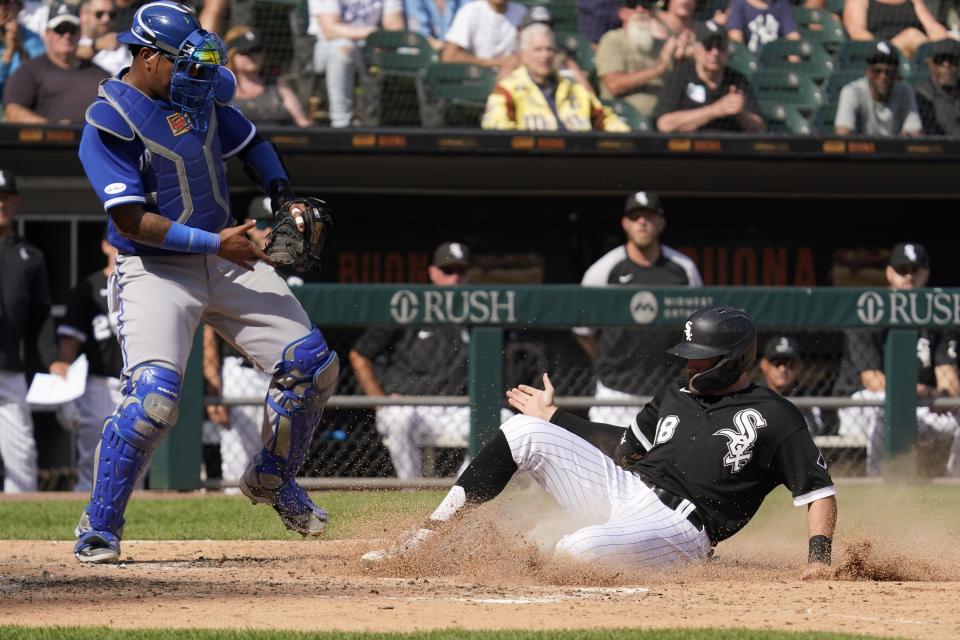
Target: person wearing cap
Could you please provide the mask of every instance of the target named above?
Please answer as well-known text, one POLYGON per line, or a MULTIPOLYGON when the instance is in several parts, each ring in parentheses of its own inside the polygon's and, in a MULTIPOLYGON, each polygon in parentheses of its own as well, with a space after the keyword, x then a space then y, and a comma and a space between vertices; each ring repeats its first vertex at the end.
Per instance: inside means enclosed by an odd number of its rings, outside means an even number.
POLYGON ((711 22, 697 24, 693 61, 680 63, 664 80, 653 118, 659 131, 668 133, 677 132, 714 131, 756 133, 765 131, 765 124, 759 113, 759 107, 746 77, 727 66, 729 38, 725 29, 711 22))
POLYGON ((843 25, 851 40, 872 41, 889 41, 911 60, 921 45, 929 41, 937 41, 949 37, 947 30, 935 17, 923 0, 847 0, 843 6, 843 25))
POLYGON ((758 53, 763 44, 782 38, 799 41, 800 36, 793 11, 793 7, 788 0, 771 0, 768 4, 767 0, 731 0, 726 25, 730 40, 744 44, 750 52, 758 53))
POLYGON ((605 100, 623 99, 646 118, 652 116, 657 102, 657 97, 663 86, 663 79, 683 57, 688 45, 692 44, 694 34, 687 30, 675 35, 670 32, 664 23, 654 18, 652 6, 636 0, 623 0, 618 12, 622 26, 604 34, 599 43, 596 56, 597 72, 600 82, 601 95, 605 100))
POLYGON ((234 102, 256 126, 289 126, 308 127, 314 124, 305 114, 301 104, 293 91, 283 78, 265 79, 262 74, 263 60, 263 46, 258 34, 248 27, 239 25, 232 28, 226 33, 225 42, 227 49, 227 67, 233 72, 237 82, 237 91, 234 102))
POLYGON ((844 86, 840 92, 834 124, 835 132, 839 135, 864 135, 884 137, 921 135, 923 131, 914 92, 910 85, 897 79, 901 56, 891 42, 881 41, 875 43, 873 52, 869 58, 865 76, 844 86))
MULTIPOLYGON (((418 327, 376 327, 368 329, 355 343, 348 356, 360 387, 367 396, 466 396, 468 381, 468 332, 460 326, 430 325, 418 327)), ((388 450, 397 477, 401 479, 420 478, 423 472, 420 446, 464 448, 468 446, 470 414, 469 406, 424 405, 379 405, 376 409, 376 428, 388 450)), ((444 242, 436 248, 427 271, 429 282, 436 287, 458 287, 469 283, 471 262, 468 246, 458 242, 444 242)), ((504 409, 506 419, 512 414, 504 409)))
MULTIPOLYGON (((576 51, 571 51, 564 47, 562 42, 557 42, 553 68, 555 73, 561 74, 574 82, 579 84, 591 94, 595 93, 594 89, 587 74, 578 63, 576 57, 576 51)), ((549 9, 545 6, 538 4, 530 7, 520 25, 518 29, 520 35, 527 27, 537 24, 544 25, 552 30, 554 21, 549 9)))
POLYGON ((4 0, 0 5, 0 98, 2 98, 4 87, 8 78, 25 60, 37 57, 44 53, 44 46, 42 38, 31 30, 21 25, 18 21, 18 14, 23 7, 22 0, 4 0))
POLYGON ((519 65, 518 48, 518 28, 527 12, 526 6, 510 0, 474 0, 463 5, 457 13, 446 35, 440 61, 471 63, 498 70, 501 78, 519 65))
MULTIPOLYGON (((653 395, 680 374, 683 364, 679 359, 662 357, 664 350, 675 342, 675 332, 669 329, 651 328, 643 329, 612 327, 596 328, 578 327, 574 332, 584 350, 594 363, 597 404, 589 410, 590 420, 620 426, 627 426, 639 410, 639 406, 603 406, 602 400, 631 400, 638 396, 653 395)), ((689 257, 659 241, 667 225, 667 218, 658 193, 650 191, 638 191, 628 195, 620 221, 626 242, 602 256, 587 269, 581 281, 582 286, 600 287, 613 286, 643 287, 655 285, 702 287, 703 283, 699 270, 689 257)))
POLYGON ((118 16, 114 0, 84 0, 80 5, 81 34, 77 54, 81 59, 90 60, 114 76, 132 63, 132 57, 128 48, 117 41, 117 33, 112 30, 112 21, 118 16))
POLYGON ((65 124, 82 122, 86 108, 96 95, 99 81, 109 76, 108 72, 92 63, 77 58, 80 27, 80 19, 66 3, 51 7, 44 38, 46 54, 24 62, 10 77, 5 87, 3 97, 5 122, 13 124, 65 124))
MULTIPOLYGON (((843 361, 834 389, 835 395, 849 395, 855 400, 881 401, 885 398, 886 382, 884 362, 884 350, 889 328, 865 328, 846 330, 843 361)), ((958 336, 955 330, 937 330, 919 327, 916 347, 917 361, 917 399, 921 401, 942 397, 960 397, 960 383, 957 372, 958 352, 958 336)), ((851 406, 838 410, 839 435, 865 438, 867 452, 866 471, 869 476, 880 475, 885 431, 884 410, 882 406, 851 406)), ((944 444, 950 448, 945 470, 948 476, 960 477, 960 425, 957 411, 917 406, 917 439, 944 444)), ((926 287, 930 276, 930 261, 926 249, 917 242, 898 243, 892 250, 885 272, 891 291, 907 291, 926 287)))
POLYGON ((956 136, 960 135, 960 62, 960 43, 952 39, 946 39, 934 43, 930 48, 925 62, 930 70, 930 77, 919 82, 914 85, 918 110, 925 134, 930 135, 945 135, 956 136))
POLYGON ((438 51, 443 49, 445 37, 453 22, 455 15, 468 0, 404 0, 404 10, 408 30, 423 36, 428 40, 432 48, 438 51))
POLYGON ((324 74, 329 104, 331 128, 351 127, 353 117, 353 100, 357 70, 362 68, 361 53, 366 37, 381 28, 385 30, 401 30, 405 28, 402 0, 308 0, 309 26, 307 31, 317 39, 314 48, 313 73, 324 74))
MULTIPOLYGON (((767 387, 782 396, 796 396, 811 395, 800 388, 803 360, 799 344, 793 337, 785 335, 775 335, 768 339, 764 347, 759 364, 761 378, 758 384, 767 387)), ((825 429, 820 407, 806 407, 800 409, 812 435, 819 435, 825 429)))
POLYGON ((42 253, 16 233, 14 223, 21 201, 14 173, 0 167, 0 455, 4 468, 3 490, 7 492, 35 491, 37 487, 37 453, 31 413, 26 402, 27 388, 25 374, 28 366, 23 355, 32 360, 37 348, 38 332, 48 317, 51 301, 45 261, 42 253))
POLYGON ((537 23, 525 28, 520 35, 520 66, 498 82, 488 98, 481 124, 483 128, 501 130, 580 131, 629 132, 629 127, 610 108, 602 104, 590 91, 556 72, 557 49, 553 32, 547 25, 537 23))

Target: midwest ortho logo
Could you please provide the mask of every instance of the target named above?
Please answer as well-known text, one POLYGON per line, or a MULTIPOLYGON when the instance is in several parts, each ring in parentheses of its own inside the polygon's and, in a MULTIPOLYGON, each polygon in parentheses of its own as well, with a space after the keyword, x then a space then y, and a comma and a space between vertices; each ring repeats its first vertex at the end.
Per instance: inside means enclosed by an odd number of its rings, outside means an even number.
POLYGON ((390 313, 393 320, 400 324, 408 324, 414 322, 459 324, 463 323, 478 324, 488 323, 495 324, 516 322, 515 305, 516 291, 486 290, 458 290, 416 292, 411 290, 400 290, 393 294, 390 301, 390 313))
POLYGON ((631 315, 636 323, 641 324, 648 324, 654 321, 658 315, 659 307, 657 299, 653 293, 649 291, 639 291, 631 298, 629 307, 631 315))
POLYGON ((858 319, 866 325, 875 325, 883 322, 892 325, 902 325, 906 326, 923 325, 947 326, 960 324, 960 294, 935 291, 895 291, 881 292, 869 291, 861 293, 856 302, 856 311, 858 319))

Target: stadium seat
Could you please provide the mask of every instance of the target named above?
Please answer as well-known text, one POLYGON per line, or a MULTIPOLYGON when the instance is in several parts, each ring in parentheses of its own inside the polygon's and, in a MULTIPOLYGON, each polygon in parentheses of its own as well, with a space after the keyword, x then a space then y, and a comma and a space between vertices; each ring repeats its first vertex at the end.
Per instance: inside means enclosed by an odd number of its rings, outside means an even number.
POLYGON ((594 72, 596 68, 594 51, 589 42, 583 35, 577 32, 558 32, 555 34, 558 47, 574 58, 587 75, 589 75, 594 72))
MULTIPOLYGON (((836 67, 840 70, 855 69, 862 72, 866 69, 868 59, 872 56, 875 51, 876 41, 859 41, 847 40, 840 45, 836 55, 836 67)), ((900 75, 904 77, 909 77, 911 70, 911 62, 900 53, 901 64, 900 75)))
POLYGON ((425 67, 436 59, 437 55, 425 37, 414 32, 378 30, 367 37, 363 52, 367 75, 361 78, 361 93, 357 103, 357 115, 363 125, 370 126, 417 126, 421 123, 416 82, 417 77, 422 74, 425 67))
POLYGON ((827 81, 825 86, 826 102, 829 104, 834 104, 838 101, 840 92, 845 85, 864 77, 864 70, 848 69, 834 72, 827 81))
POLYGON ((845 4, 845 0, 827 0, 827 10, 839 16, 842 16, 845 4))
POLYGON ((759 66, 756 56, 743 44, 738 42, 730 41, 729 46, 729 52, 727 66, 737 72, 749 78, 758 70, 759 66))
POLYGON ((653 130, 653 126, 649 118, 642 114, 627 101, 618 99, 603 100, 604 105, 610 108, 627 123, 631 130, 637 132, 648 132, 653 130))
POLYGON ((760 68, 767 70, 772 69, 786 71, 793 71, 804 74, 817 82, 821 82, 833 72, 834 63, 829 54, 818 44, 803 40, 795 40, 779 39, 763 45, 760 49, 758 57, 760 68))
POLYGON ((764 120, 770 133, 788 133, 802 135, 809 135, 812 131, 810 124, 799 111, 796 106, 777 102, 759 101, 760 113, 764 120))
POLYGON ((809 28, 810 25, 841 25, 837 15, 827 10, 811 9, 799 6, 794 8, 794 14, 797 24, 802 28, 809 28))
MULTIPOLYGON (((712 20, 716 12, 725 10, 729 4, 729 0, 707 0, 707 2, 701 6, 703 8, 698 10, 695 15, 695 19, 702 22, 712 20)), ((700 5, 700 1, 695 4, 700 5)))
POLYGON ((800 29, 800 33, 802 38, 807 41, 817 43, 832 55, 838 50, 841 44, 847 40, 845 32, 841 24, 831 22, 823 25, 821 29, 816 30, 806 29, 800 29))
POLYGON ((814 132, 823 135, 832 135, 835 133, 834 128, 834 123, 837 107, 835 103, 831 103, 818 108, 810 119, 810 123, 814 132))
POLYGON ((778 70, 759 70, 750 80, 753 91, 758 101, 771 102, 776 102, 795 106, 802 111, 810 112, 824 104, 825 100, 823 92, 814 82, 811 78, 799 72, 778 70))
POLYGON ((494 71, 479 65, 466 63, 434 63, 427 66, 423 75, 418 84, 420 100, 421 120, 424 126, 441 127, 446 126, 469 127, 479 127, 481 117, 488 97, 496 83, 494 71))

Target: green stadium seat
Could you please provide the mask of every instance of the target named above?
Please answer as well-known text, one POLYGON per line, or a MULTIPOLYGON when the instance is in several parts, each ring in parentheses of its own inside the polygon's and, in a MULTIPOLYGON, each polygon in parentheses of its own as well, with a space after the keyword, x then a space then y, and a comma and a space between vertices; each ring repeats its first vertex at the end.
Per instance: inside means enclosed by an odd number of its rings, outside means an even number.
MULTIPOLYGON (((729 0, 708 0, 703 6, 695 15, 695 19, 699 21, 705 21, 712 20, 716 12, 725 10, 729 4, 729 0)), ((697 2, 698 6, 701 3, 697 2)))
POLYGON ((798 25, 803 28, 809 28, 810 24, 823 25, 841 25, 840 19, 832 12, 828 10, 810 9, 803 7, 794 7, 794 13, 795 19, 798 25))
POLYGON ((424 126, 447 126, 478 127, 488 98, 496 83, 494 71, 479 65, 464 63, 434 63, 427 66, 423 75, 419 82, 421 117, 424 126))
POLYGON ((845 4, 845 0, 827 0, 827 10, 842 17, 845 4))
POLYGON ((840 92, 844 86, 858 79, 864 77, 864 70, 847 69, 837 71, 828 79, 825 87, 826 101, 829 104, 834 104, 838 101, 840 92))
MULTIPOLYGON (((836 55, 836 65, 839 70, 854 69, 864 72, 869 59, 875 52, 876 41, 859 41, 847 40, 840 45, 836 55)), ((900 75, 907 78, 911 71, 911 62, 900 53, 901 64, 900 75)))
POLYGON ((577 32, 557 32, 555 35, 558 47, 566 52, 576 60, 579 65, 588 75, 596 70, 595 57, 595 53, 588 40, 581 34, 577 32))
POLYGON ((779 39, 762 45, 758 55, 760 69, 771 70, 794 71, 805 75, 818 82, 822 81, 834 71, 834 63, 830 55, 818 44, 803 40, 795 40, 779 39), (799 58, 793 62, 791 58, 799 58))
POLYGON ((845 32, 842 26, 838 23, 827 23, 818 30, 814 30, 801 28, 800 33, 802 38, 807 41, 817 43, 826 50, 829 54, 835 54, 841 44, 847 40, 845 32))
POLYGON ((730 41, 728 50, 729 52, 727 66, 745 76, 749 79, 759 68, 759 64, 756 56, 742 43, 730 41))
POLYGON ((758 101, 775 102, 792 105, 803 111, 811 112, 825 103, 824 93, 809 76, 795 71, 771 70, 759 70, 750 80, 753 91, 758 101))
POLYGON ((416 81, 426 67, 438 57, 425 37, 414 32, 378 30, 368 36, 363 52, 367 74, 361 77, 361 92, 357 105, 357 116, 365 126, 418 126, 420 122, 420 112, 416 81))
POLYGON ((654 127, 650 119, 645 116, 641 113, 627 101, 618 99, 611 99, 602 101, 604 105, 610 108, 628 124, 632 131, 645 132, 652 131, 654 127))
POLYGON ((787 133, 801 135, 808 135, 812 132, 812 128, 807 120, 799 111, 796 106, 777 102, 760 101, 760 114, 764 119, 769 133, 787 133))
POLYGON ((814 132, 821 135, 832 135, 835 133, 834 128, 834 122, 836 114, 836 104, 829 104, 821 107, 814 112, 810 122, 814 132))

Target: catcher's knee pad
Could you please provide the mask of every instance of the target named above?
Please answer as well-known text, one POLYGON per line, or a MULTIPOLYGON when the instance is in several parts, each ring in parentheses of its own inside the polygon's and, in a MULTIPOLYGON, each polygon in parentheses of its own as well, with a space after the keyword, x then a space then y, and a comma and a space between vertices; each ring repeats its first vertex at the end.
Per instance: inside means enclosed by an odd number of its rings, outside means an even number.
POLYGON ((137 368, 123 386, 124 399, 114 414, 106 419, 96 456, 94 490, 78 529, 78 535, 90 530, 107 531, 119 536, 124 521, 123 514, 133 488, 148 463, 152 453, 161 442, 167 430, 177 422, 179 411, 178 402, 181 379, 178 372, 154 363, 148 363, 137 368))
POLYGON ((254 462, 245 477, 246 483, 267 487, 274 485, 279 486, 280 481, 294 477, 302 464, 327 400, 334 392, 339 371, 339 361, 336 353, 329 349, 319 329, 315 328, 308 335, 293 342, 285 348, 275 370, 267 397, 267 409, 272 428, 264 443, 264 449, 254 462))

